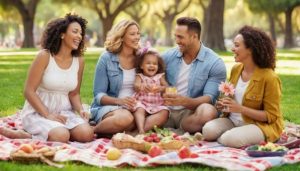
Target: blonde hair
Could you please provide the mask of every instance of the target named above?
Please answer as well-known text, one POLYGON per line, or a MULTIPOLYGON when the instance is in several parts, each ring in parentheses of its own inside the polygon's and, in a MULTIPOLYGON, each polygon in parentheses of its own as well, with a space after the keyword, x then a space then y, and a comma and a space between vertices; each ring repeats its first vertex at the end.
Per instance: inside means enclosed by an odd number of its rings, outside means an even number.
POLYGON ((113 27, 108 33, 104 45, 107 51, 111 52, 112 53, 118 53, 121 51, 122 47, 122 39, 125 34, 128 27, 134 25, 136 25, 139 29, 139 26, 135 21, 131 20, 122 20, 122 21, 118 23, 114 26, 113 27))

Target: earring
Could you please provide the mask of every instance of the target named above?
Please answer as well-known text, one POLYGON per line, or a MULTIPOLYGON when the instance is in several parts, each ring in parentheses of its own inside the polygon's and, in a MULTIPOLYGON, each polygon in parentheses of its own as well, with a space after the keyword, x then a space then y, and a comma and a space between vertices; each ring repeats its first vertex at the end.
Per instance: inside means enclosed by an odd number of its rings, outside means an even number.
POLYGON ((61 39, 64 39, 64 36, 61 36, 61 39))

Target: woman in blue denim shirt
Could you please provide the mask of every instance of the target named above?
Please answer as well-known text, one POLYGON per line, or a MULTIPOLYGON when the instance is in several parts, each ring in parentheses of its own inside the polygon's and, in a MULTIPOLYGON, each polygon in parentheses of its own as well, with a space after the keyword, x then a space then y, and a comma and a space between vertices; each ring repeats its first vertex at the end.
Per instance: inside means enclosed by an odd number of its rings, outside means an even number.
POLYGON ((100 57, 97 64, 95 73, 93 95, 94 93, 94 100, 91 107, 91 120, 97 123, 93 131, 98 134, 113 134, 119 132, 128 131, 134 128, 134 118, 131 111, 135 105, 135 99, 131 97, 134 94, 133 85, 136 73, 135 69, 136 51, 139 47, 140 35, 139 26, 136 22, 129 20, 123 20, 113 27, 108 34, 105 43, 106 50, 100 57))

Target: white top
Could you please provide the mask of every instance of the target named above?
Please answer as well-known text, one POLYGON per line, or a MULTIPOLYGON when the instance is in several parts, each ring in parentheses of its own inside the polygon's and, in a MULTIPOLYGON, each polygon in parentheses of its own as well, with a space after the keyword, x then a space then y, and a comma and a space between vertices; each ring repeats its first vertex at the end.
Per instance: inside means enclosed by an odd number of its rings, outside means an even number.
MULTIPOLYGON (((191 70, 192 63, 188 64, 183 60, 182 61, 182 62, 178 77, 177 81, 175 85, 176 89, 177 87, 177 92, 178 94, 183 96, 187 96, 189 75, 191 70)), ((182 106, 170 106, 171 109, 176 110, 180 110, 185 108, 182 106)))
POLYGON ((128 70, 122 68, 123 72, 123 81, 122 86, 120 90, 118 98, 122 98, 132 96, 134 94, 134 90, 133 87, 135 79, 136 73, 136 72, 135 68, 128 70))
MULTIPOLYGON (((73 57, 71 66, 67 69, 63 69, 58 66, 54 58, 50 55, 48 65, 43 74, 41 82, 39 86, 36 91, 43 104, 46 106, 50 113, 58 113, 62 111, 73 110, 68 96, 68 93, 76 88, 78 82, 78 78, 79 62, 77 57, 73 57)), ((26 99, 22 112, 23 117, 24 116, 31 113, 35 113, 35 110, 26 99)))
POLYGON ((30 103, 26 99, 22 112, 22 124, 25 131, 32 135, 32 139, 37 139, 45 141, 48 139, 48 133, 53 129, 59 127, 63 127, 67 129, 72 129, 77 126, 86 122, 80 116, 75 114, 72 108, 72 106, 68 95, 70 91, 72 91, 77 87, 78 81, 79 61, 77 57, 73 57, 71 66, 67 69, 63 69, 58 66, 53 56, 49 56, 49 62, 43 74, 39 87, 37 88, 36 92, 44 106, 46 107, 50 114, 56 114, 65 116, 67 119, 65 123, 63 124, 59 122, 47 119, 37 113, 30 103))
MULTIPOLYGON (((238 104, 242 104, 243 97, 247 87, 248 87, 249 81, 245 82, 242 79, 240 75, 238 82, 236 86, 234 100, 235 98, 235 100, 238 104)), ((229 117, 229 119, 233 122, 235 126, 240 126, 244 125, 244 122, 242 118, 241 113, 236 113, 232 112, 229 117)))

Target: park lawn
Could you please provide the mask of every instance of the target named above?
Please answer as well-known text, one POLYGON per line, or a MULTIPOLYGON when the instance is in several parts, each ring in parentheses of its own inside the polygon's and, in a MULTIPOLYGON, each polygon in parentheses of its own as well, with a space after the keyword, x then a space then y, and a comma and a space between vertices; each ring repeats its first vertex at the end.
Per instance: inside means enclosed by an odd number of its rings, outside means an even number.
MULTIPOLYGON (((18 50, 16 54, 11 53, 15 52, 10 50, 11 54, 1 54, 1 50, 0 52, 0 116, 7 116, 12 114, 21 109, 24 103, 23 91, 24 83, 25 82, 28 69, 35 55, 24 53, 27 55, 19 55, 23 51, 18 50)), ((300 124, 300 102, 300 91, 299 87, 300 79, 300 50, 278 50, 277 55, 278 61, 276 71, 279 75, 282 82, 282 112, 283 110, 285 120, 294 122, 300 124)), ((88 104, 92 103, 92 93, 94 70, 99 56, 99 52, 91 51, 86 53, 85 58, 85 68, 81 91, 82 102, 88 104)), ((18 163, 1 161, 0 164, 0 170, 15 170, 13 171, 21 170, 23 171, 28 170, 32 171, 47 170, 56 170, 55 168, 40 164, 30 165, 26 165, 18 163)), ((166 167, 166 166, 151 168, 122 168, 122 170, 171 170, 215 170, 218 168, 213 168, 201 165, 184 164, 186 165, 170 166, 166 167)), ((82 164, 74 163, 67 163, 65 168, 62 170, 99 170, 99 168, 82 164)), ((218 52, 225 62, 228 72, 228 76, 232 66, 234 65, 234 61, 232 53, 228 52, 218 52)), ((271 170, 296 170, 300 169, 300 164, 294 164, 292 165, 287 165, 272 168, 271 170)), ((34 51, 34 49, 24 51, 34 51)), ((166 48, 162 48, 163 51, 166 48)), ((105 168, 106 171, 109 168, 105 168)))

